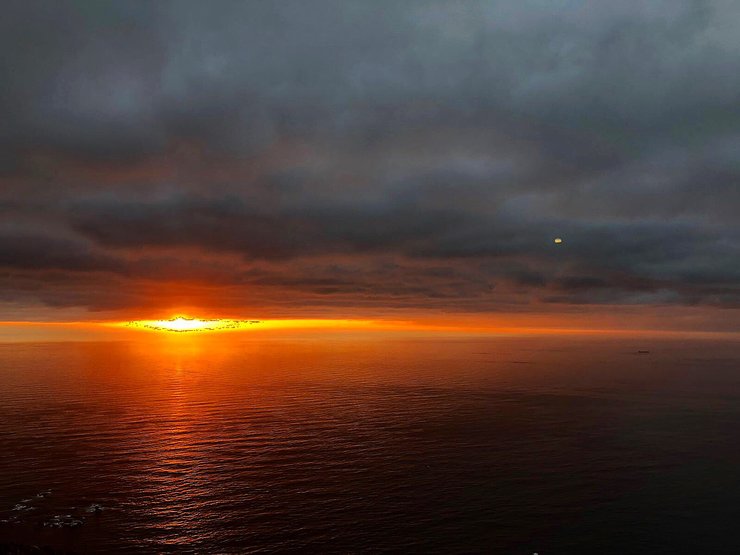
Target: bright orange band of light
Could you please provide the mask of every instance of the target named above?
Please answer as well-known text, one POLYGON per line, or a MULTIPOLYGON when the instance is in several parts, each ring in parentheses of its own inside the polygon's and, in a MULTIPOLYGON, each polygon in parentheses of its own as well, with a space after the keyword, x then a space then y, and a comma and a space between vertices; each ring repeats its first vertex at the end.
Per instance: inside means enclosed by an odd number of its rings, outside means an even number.
POLYGON ((214 319, 208 319, 188 318, 183 316, 179 316, 166 320, 142 320, 129 322, 124 325, 130 327, 148 329, 157 331, 178 332, 199 332, 240 329, 250 327, 261 322, 254 320, 214 319))
POLYGON ((193 318, 185 316, 177 316, 166 320, 141 320, 106 324, 115 327, 122 327, 147 331, 184 333, 182 332, 210 332, 243 330, 247 329, 258 330, 316 330, 320 329, 355 330, 374 330, 406 328, 406 323, 400 322, 387 322, 367 320, 335 319, 303 319, 269 320, 206 319, 193 318))

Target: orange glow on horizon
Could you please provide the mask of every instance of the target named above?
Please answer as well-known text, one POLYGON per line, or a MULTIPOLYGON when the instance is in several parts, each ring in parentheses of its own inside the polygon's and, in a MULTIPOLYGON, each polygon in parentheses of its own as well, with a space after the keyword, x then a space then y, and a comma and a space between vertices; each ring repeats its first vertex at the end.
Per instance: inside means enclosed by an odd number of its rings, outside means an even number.
POLYGON ((166 320, 140 320, 128 322, 122 325, 134 328, 147 329, 157 331, 181 333, 186 332, 205 332, 229 330, 233 330, 247 328, 260 323, 256 320, 211 319, 190 318, 183 316, 179 316, 166 320))
POLYGON ((328 337, 351 334, 378 334, 403 337, 437 334, 454 336, 528 334, 535 335, 575 334, 621 335, 630 334, 671 335, 680 334, 710 336, 738 336, 737 332, 730 330, 718 330, 656 329, 653 321, 618 317, 597 319, 588 315, 581 318, 545 315, 509 315, 496 317, 473 315, 420 316, 416 315, 406 318, 296 318, 257 320, 223 318, 209 314, 198 317, 187 315, 193 313, 182 311, 169 318, 125 321, 98 320, 82 321, 0 321, 0 342, 43 340, 132 340, 143 335, 158 335, 162 337, 224 335, 239 337, 313 337, 324 334, 328 337))

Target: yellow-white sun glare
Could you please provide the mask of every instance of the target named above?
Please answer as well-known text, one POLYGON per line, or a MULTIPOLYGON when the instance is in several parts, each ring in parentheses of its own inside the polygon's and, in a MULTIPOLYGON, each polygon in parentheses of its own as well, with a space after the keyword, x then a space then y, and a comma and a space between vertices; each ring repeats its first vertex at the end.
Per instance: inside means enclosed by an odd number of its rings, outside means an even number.
POLYGON ((257 321, 225 319, 209 319, 205 320, 196 318, 190 318, 180 316, 167 320, 142 320, 129 322, 127 326, 160 331, 181 332, 213 331, 242 328, 258 323, 257 321))

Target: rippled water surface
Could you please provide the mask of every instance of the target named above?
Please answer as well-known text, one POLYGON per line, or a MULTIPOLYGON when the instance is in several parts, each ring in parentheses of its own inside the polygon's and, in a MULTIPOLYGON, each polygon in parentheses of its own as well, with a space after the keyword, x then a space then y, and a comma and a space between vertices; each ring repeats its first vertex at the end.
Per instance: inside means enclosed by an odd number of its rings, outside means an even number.
POLYGON ((227 340, 222 337, 159 337, 131 343, 0 344, 0 540, 45 545, 86 553, 135 552, 249 553, 254 552, 313 552, 622 553, 740 553, 740 349, 736 342, 701 340, 503 337, 471 340, 227 340))

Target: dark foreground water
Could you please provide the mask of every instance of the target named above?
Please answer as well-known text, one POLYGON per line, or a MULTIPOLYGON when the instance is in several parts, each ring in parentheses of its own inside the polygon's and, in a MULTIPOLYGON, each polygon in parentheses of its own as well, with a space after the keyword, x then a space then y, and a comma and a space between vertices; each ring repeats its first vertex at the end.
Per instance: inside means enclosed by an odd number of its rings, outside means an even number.
POLYGON ((533 554, 740 553, 740 345, 732 342, 652 339, 518 338, 401 341, 330 339, 306 341, 228 341, 213 337, 158 337, 137 343, 0 344, 0 521, 0 541, 45 545, 84 553, 141 552, 249 553, 254 552, 444 552, 533 554))

